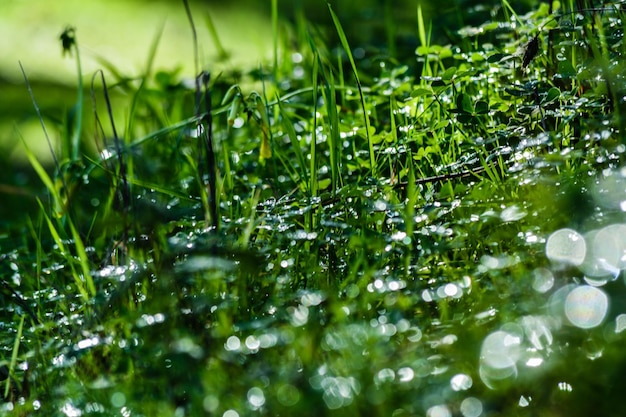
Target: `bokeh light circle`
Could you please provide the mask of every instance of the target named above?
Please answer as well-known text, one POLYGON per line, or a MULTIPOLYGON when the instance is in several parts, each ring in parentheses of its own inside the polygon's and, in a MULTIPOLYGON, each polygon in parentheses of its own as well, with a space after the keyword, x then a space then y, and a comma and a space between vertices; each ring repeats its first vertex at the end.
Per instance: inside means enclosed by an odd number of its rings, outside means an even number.
POLYGON ((572 229, 565 228, 556 231, 549 236, 546 245, 546 254, 547 258, 554 262, 569 264, 577 266, 582 264, 585 259, 587 249, 584 237, 579 233, 572 229))
POLYGON ((608 297, 603 291, 595 287, 584 285, 577 287, 570 291, 565 300, 565 314, 570 323, 578 328, 588 329, 596 327, 602 323, 608 311, 608 297))
POLYGON ((460 409, 461 412, 464 417, 477 417, 481 415, 483 411, 483 407, 482 402, 478 399, 474 397, 468 397, 461 402, 460 409))

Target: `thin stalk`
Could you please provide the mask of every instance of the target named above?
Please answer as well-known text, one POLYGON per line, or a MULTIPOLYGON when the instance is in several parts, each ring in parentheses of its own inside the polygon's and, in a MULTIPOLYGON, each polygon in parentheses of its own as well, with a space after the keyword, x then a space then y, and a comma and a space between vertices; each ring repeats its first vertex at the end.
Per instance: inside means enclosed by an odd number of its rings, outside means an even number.
POLYGON ((77 75, 77 94, 76 103, 74 107, 74 124, 69 142, 65 146, 65 151, 72 162, 78 161, 79 157, 80 140, 82 132, 82 125, 84 101, 81 60, 76 37, 75 28, 68 26, 60 36, 64 52, 69 52, 74 51, 76 55, 77 75))

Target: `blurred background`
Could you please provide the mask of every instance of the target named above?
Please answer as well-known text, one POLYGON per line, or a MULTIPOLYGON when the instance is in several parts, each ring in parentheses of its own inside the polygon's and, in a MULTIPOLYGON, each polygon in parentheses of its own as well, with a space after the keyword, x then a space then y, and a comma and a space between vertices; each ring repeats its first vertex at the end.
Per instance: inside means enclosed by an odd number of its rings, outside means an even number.
MULTIPOLYGON (((154 69, 189 78, 194 76, 192 35, 182 1, 128 0, 0 0, 0 163, 3 168, 0 172, 0 217, 3 224, 10 221, 28 201, 32 202, 41 186, 25 158, 23 140, 45 166, 51 164, 51 154, 19 66, 21 62, 45 121, 54 147, 76 101, 77 73, 75 57, 64 55, 59 37, 67 26, 74 27, 80 51, 85 95, 85 118, 83 140, 88 142, 93 126, 89 93, 92 76, 101 68, 108 78, 112 69, 130 78, 141 75, 149 59, 151 46, 157 42, 154 69)), ((352 47, 372 51, 400 64, 415 64, 414 51, 419 44, 417 34, 417 6, 421 5, 425 20, 432 23, 432 43, 446 44, 454 42, 460 28, 489 21, 503 3, 499 0, 337 0, 329 2, 340 19, 352 47)), ((271 0, 190 1, 198 34, 201 66, 215 74, 221 71, 250 71, 261 66, 272 66, 274 34, 271 26, 271 0)), ((279 48, 290 48, 289 37, 294 30, 310 30, 325 39, 330 48, 338 42, 325 0, 279 0, 279 48)), ((509 0, 510 4, 521 14, 540 3, 532 0, 509 0)))

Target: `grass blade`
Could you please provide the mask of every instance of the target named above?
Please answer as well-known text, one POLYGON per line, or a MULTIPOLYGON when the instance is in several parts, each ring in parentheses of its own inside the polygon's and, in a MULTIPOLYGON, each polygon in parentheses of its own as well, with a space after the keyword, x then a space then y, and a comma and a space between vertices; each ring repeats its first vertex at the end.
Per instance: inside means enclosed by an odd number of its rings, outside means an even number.
POLYGON ((370 121, 367 113, 367 109, 365 103, 364 95, 357 69, 346 35, 338 18, 332 9, 331 5, 329 3, 328 7, 334 24, 343 47, 348 57, 356 81, 364 119, 366 140, 368 141, 368 147, 370 159, 370 168, 374 177, 377 171, 373 142, 370 133, 370 121))
POLYGON ((306 190, 310 190, 311 184, 307 180, 308 176, 306 170, 307 164, 298 139, 297 134, 294 128, 294 123, 286 112, 281 103, 280 99, 277 99, 278 105, 282 119, 282 125, 286 132, 291 144, 297 159, 300 170, 299 174, 299 183, 303 185, 306 190))
POLYGON ((14 374, 21 340, 25 316, 22 316, 19 323, 15 339, 11 357, 11 361, 9 367, 9 374, 11 377, 7 378, 5 386, 4 395, 5 399, 9 397, 10 387, 14 374))

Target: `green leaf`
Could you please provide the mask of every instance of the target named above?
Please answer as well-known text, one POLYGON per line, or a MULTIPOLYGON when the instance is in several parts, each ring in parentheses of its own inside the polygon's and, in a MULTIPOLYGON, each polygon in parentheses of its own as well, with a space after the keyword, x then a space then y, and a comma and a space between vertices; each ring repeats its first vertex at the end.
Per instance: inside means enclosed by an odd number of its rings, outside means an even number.
POLYGON ((559 89, 555 87, 552 87, 548 92, 544 100, 542 101, 545 103, 549 103, 555 101, 559 99, 561 93, 559 89))
POLYGON ((424 56, 429 54, 430 52, 430 48, 427 46, 422 45, 417 48, 416 49, 415 54, 419 56, 424 56))
POLYGON ((452 57, 453 55, 452 48, 451 50, 450 46, 444 46, 446 47, 442 47, 438 53, 439 57, 439 59, 444 59, 452 57))
POLYGON ((433 91, 429 88, 423 88, 421 87, 416 89, 411 92, 411 97, 414 98, 420 97, 426 95, 432 95, 433 93, 433 91))
POLYGON ((474 112, 474 107, 472 103, 471 97, 467 94, 463 93, 460 93, 457 97, 456 101, 457 107, 457 109, 470 114, 474 112))
POLYGON ((499 27, 500 29, 500 23, 498 22, 490 22, 482 25, 481 24, 481 29, 486 32, 498 29, 499 27))
POLYGON ((478 114, 487 114, 489 111, 489 104, 485 101, 481 100, 477 102, 475 106, 475 113, 478 114))
POLYGON ((443 73, 441 77, 443 81, 448 82, 453 78, 457 71, 457 68, 455 67, 450 67, 443 73))
POLYGON ((433 130, 437 130, 442 129, 448 126, 449 124, 449 119, 443 119, 445 120, 441 120, 438 122, 433 126, 433 130))
POLYGON ((324 190, 330 187, 331 183, 331 179, 327 178, 326 179, 322 179, 318 181, 318 189, 323 190, 324 190))
POLYGON ((487 60, 487 62, 492 63, 500 62, 501 61, 510 56, 511 55, 500 53, 495 53, 497 54, 490 55, 487 60))
POLYGON ((470 61, 473 62, 481 62, 485 60, 484 56, 480 53, 478 52, 474 52, 470 57, 470 61))
POLYGON ((376 131, 376 128, 373 126, 368 126, 367 129, 364 127, 362 127, 357 130, 357 134, 358 134, 366 138, 370 137, 374 135, 376 131))
POLYGON ((506 87, 505 92, 513 96, 519 97, 531 95, 533 93, 532 91, 518 88, 506 87))

